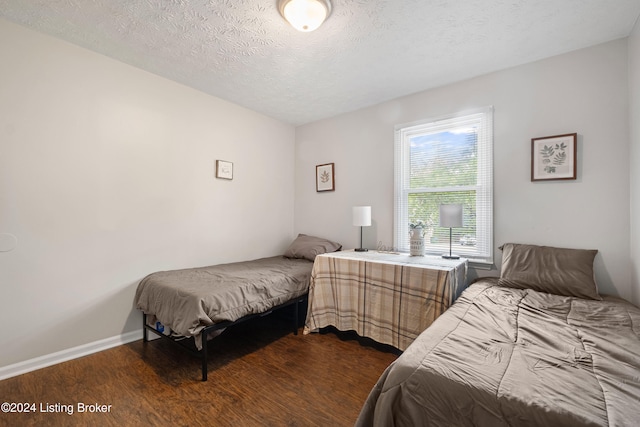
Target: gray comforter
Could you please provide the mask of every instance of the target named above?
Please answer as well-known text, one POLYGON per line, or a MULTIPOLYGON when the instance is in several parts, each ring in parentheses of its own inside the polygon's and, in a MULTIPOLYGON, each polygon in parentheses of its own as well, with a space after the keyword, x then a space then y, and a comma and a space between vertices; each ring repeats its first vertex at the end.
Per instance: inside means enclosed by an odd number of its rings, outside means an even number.
POLYGON ((206 326, 225 321, 235 321, 246 315, 263 313, 274 307, 307 293, 313 262, 302 259, 292 259, 278 256, 248 261, 197 268, 157 272, 145 277, 138 285, 135 297, 135 306, 170 329, 174 335, 195 336, 206 326))
POLYGON ((584 425, 615 426, 640 426, 640 309, 619 299, 606 298, 602 301, 588 300, 497 286, 497 281, 489 279, 471 285, 454 304, 414 341, 411 345, 384 373, 372 391, 361 412, 356 425, 361 426, 580 426, 584 425))

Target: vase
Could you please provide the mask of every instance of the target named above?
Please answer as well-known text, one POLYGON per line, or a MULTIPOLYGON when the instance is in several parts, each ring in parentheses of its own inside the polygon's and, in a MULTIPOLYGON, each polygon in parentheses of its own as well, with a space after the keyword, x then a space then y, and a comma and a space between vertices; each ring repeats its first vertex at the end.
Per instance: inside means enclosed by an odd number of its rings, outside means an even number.
POLYGON ((424 249, 425 251, 424 242, 424 231, 422 227, 417 227, 410 230, 410 256, 424 256, 424 249))

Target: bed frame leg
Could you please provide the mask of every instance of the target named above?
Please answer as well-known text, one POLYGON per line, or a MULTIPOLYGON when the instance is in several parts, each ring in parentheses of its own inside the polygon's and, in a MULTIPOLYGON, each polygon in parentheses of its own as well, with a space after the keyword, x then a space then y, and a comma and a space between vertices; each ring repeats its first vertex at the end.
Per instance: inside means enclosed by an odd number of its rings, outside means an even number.
POLYGON ((146 327, 147 323, 147 317, 146 313, 143 313, 143 340, 144 342, 148 342, 148 331, 146 327))
POLYGON ((299 312, 299 308, 300 300, 299 300, 293 305, 295 306, 294 311, 294 328, 293 332, 295 336, 296 335, 298 334, 298 324, 299 312))
POLYGON ((208 373, 208 364, 207 366, 208 358, 208 354, 207 350, 208 346, 207 333, 203 333, 202 335, 201 333, 202 343, 202 382, 207 381, 208 373))

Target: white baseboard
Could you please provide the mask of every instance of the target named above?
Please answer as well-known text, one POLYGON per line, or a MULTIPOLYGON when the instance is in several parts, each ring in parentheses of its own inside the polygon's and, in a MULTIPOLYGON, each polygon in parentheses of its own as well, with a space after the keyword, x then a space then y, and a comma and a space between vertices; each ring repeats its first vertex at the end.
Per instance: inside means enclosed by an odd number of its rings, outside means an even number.
POLYGON ((2 380, 29 372, 81 357, 141 339, 143 336, 142 329, 112 337, 57 352, 3 367, 0 368, 0 380, 2 380))

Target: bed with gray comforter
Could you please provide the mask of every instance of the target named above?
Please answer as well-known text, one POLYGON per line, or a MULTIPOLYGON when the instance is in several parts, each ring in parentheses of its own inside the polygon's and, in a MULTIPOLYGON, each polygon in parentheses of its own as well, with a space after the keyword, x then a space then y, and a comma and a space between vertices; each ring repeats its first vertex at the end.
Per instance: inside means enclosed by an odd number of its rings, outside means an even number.
MULTIPOLYGON (((156 272, 147 276, 139 283, 135 298, 136 307, 148 315, 149 323, 154 324, 158 321, 175 336, 197 337, 205 327, 223 322, 233 322, 248 315, 264 313, 275 307, 290 301, 307 293, 313 263, 305 259, 295 259, 277 256, 253 260, 196 268, 156 272)), ((197 347, 201 348, 201 340, 196 340, 197 347)))
POLYGON ((294 306, 293 322, 295 335, 299 326, 298 306, 306 302, 314 259, 318 254, 340 250, 341 244, 322 238, 300 234, 289 246, 283 255, 204 267, 154 272, 142 279, 138 285, 134 301, 135 306, 143 312, 143 338, 148 341, 147 330, 183 345, 185 337, 192 338, 195 350, 185 347, 200 357, 202 362, 202 380, 207 381, 207 345, 202 345, 228 327, 285 307, 294 306))
MULTIPOLYGON (((536 271, 570 267, 576 253, 564 253, 557 248, 523 247, 506 247, 501 277, 481 280, 468 287, 457 301, 411 344, 407 350, 385 371, 369 395, 356 424, 362 426, 623 426, 640 425, 640 309, 622 299, 598 296, 597 291, 575 284, 575 268, 570 273, 546 271, 540 276, 536 271), (554 278, 555 293, 549 293, 548 277, 554 278), (585 292, 590 295, 574 296, 585 292)), ((586 256, 587 265, 594 260, 595 252, 586 256)))

